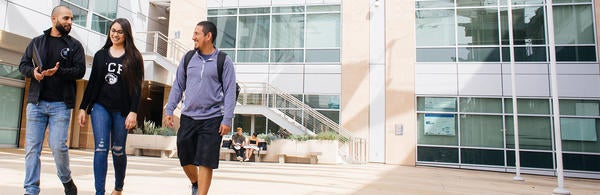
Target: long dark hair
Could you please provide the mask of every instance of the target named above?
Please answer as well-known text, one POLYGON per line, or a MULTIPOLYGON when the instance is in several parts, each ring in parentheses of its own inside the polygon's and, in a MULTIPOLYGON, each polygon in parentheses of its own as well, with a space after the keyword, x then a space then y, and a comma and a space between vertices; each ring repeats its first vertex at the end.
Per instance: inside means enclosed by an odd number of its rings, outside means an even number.
POLYGON ((109 49, 113 44, 110 38, 110 30, 115 23, 120 24, 122 28, 123 34, 125 37, 124 45, 125 51, 125 57, 123 61, 124 70, 123 77, 128 87, 128 91, 131 96, 135 91, 139 90, 138 94, 141 93, 142 82, 144 77, 144 72, 143 59, 141 54, 135 46, 130 23, 127 19, 123 18, 117 18, 110 24, 109 29, 109 33, 106 40, 105 44, 102 48, 109 52, 109 49))

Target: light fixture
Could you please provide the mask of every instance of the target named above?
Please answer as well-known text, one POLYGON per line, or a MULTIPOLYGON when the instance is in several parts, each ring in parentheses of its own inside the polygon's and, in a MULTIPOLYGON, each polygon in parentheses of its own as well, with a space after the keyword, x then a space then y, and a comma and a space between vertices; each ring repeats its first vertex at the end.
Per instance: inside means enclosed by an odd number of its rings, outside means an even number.
POLYGON ((167 18, 163 16, 160 16, 156 18, 159 20, 166 20, 167 18))
POLYGON ((379 0, 375 0, 371 5, 373 7, 379 7, 380 5, 380 1, 379 0))

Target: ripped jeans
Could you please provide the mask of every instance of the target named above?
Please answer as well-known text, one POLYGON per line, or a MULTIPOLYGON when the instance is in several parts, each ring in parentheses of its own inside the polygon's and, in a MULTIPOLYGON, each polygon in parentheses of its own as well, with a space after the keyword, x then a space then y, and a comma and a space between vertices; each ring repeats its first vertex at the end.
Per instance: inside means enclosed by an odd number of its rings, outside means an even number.
POLYGON ((127 162, 127 159, 125 151, 125 145, 128 132, 125 128, 125 117, 121 116, 121 112, 108 112, 101 104, 95 103, 91 112, 91 119, 93 130, 95 147, 94 158, 94 173, 96 194, 104 195, 105 191, 105 184, 107 172, 107 158, 109 149, 111 149, 115 175, 115 185, 114 189, 121 191, 123 187, 127 162))

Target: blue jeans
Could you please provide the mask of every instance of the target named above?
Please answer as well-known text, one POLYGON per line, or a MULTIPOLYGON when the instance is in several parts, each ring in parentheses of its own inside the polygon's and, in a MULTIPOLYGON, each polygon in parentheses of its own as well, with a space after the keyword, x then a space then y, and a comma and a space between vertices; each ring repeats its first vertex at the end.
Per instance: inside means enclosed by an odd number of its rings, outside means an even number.
POLYGON ((115 175, 115 189, 121 191, 123 187, 127 162, 127 159, 125 151, 125 145, 128 132, 125 128, 125 117, 121 116, 121 112, 110 112, 101 105, 96 103, 93 106, 91 113, 91 119, 93 130, 95 147, 94 158, 94 172, 96 195, 104 195, 105 191, 105 183, 107 172, 107 165, 108 147, 109 143, 111 148, 115 175))
POLYGON ((57 174, 62 183, 70 182, 71 178, 71 172, 69 166, 68 148, 66 144, 67 140, 68 130, 70 120, 71 110, 67 108, 64 102, 52 102, 40 101, 37 105, 32 103, 28 103, 26 113, 27 118, 26 127, 25 162, 25 174, 24 187, 27 194, 37 195, 40 191, 40 173, 41 167, 40 156, 45 136, 46 127, 49 127, 49 136, 48 143, 52 151, 57 170, 57 174))

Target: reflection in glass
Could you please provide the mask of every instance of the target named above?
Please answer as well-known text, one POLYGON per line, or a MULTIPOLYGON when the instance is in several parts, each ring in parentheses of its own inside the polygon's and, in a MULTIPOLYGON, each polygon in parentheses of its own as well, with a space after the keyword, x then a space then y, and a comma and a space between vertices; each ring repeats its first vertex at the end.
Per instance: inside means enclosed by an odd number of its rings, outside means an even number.
POLYGON ((497 0, 457 0, 457 7, 462 7, 479 6, 490 6, 497 5, 497 0))
POLYGON ((24 88, 13 87, 2 85, 0 85, 0 145, 4 144, 11 145, 16 145, 17 141, 17 134, 19 130, 20 117, 21 115, 15 113, 20 113, 21 109, 24 88))
POLYGON ((588 118, 570 118, 561 117, 561 135, 563 147, 563 151, 582 152, 589 152, 600 153, 600 119, 588 118))
POLYGON ((416 55, 417 62, 455 62, 456 60, 456 52, 455 48, 418 48, 416 52, 417 57, 416 55))
POLYGON ((453 8, 454 6, 454 0, 416 0, 415 4, 416 6, 416 8, 453 8))
POLYGON ((260 8, 240 8, 239 11, 240 14, 266 14, 270 13, 270 8, 268 7, 264 7, 260 8))
POLYGON ((293 6, 291 7, 273 7, 272 10, 273 13, 300 13, 305 11, 304 6, 293 6))
POLYGON ((272 32, 271 41, 271 48, 299 48, 303 47, 304 39, 304 15, 296 14, 291 15, 272 15, 272 25, 271 34, 272 32))
POLYGON ((269 23, 270 25, 269 18, 271 16, 239 16, 239 29, 238 33, 239 33, 238 37, 239 41, 239 48, 269 48, 269 29, 270 31, 269 23))
POLYGON ((97 14, 107 17, 111 19, 116 19, 118 2, 116 1, 118 0, 107 0, 101 1, 95 0, 97 1, 93 1, 94 3, 93 11, 97 14))
POLYGON ((418 111, 430 111, 449 112, 456 112, 456 98, 430 97, 418 97, 417 100, 417 107, 418 111))
POLYGON ((95 31, 99 32, 103 34, 108 35, 108 32, 109 26, 112 21, 98 15, 94 14, 92 16, 92 24, 91 29, 95 31))
POLYGON ((497 98, 479 98, 465 97, 461 97, 460 100, 460 104, 459 102, 461 112, 482 113, 502 113, 502 104, 501 99, 497 98))
POLYGON ((0 64, 0 77, 5 77, 14 79, 25 80, 24 76, 20 73, 19 68, 18 66, 14 66, 2 64, 0 64))
POLYGON ((309 48, 337 47, 340 47, 341 26, 340 19, 341 21, 340 14, 337 13, 333 14, 311 14, 307 15, 307 19, 306 26, 307 30, 306 35, 306 47, 309 48))
MULTIPOLYGON (((551 150, 552 146, 550 117, 519 116, 518 120, 519 122, 519 140, 521 149, 551 150)), ((506 129, 506 144, 507 148, 514 148, 514 125, 512 116, 507 116, 505 125, 506 129)))
POLYGON ((417 46, 455 46, 455 29, 454 10, 417 10, 416 13, 416 42, 417 46))
POLYGON ((502 116, 480 115, 466 115, 462 114, 460 118, 461 146, 488 147, 499 148, 503 148, 503 133, 502 116))
POLYGON ((594 26, 593 22, 594 20, 593 13, 591 5, 569 5, 567 6, 554 6, 554 20, 555 34, 556 44, 595 44, 594 33, 594 26))
MULTIPOLYGON (((513 34, 514 38, 513 41, 515 45, 541 45, 546 44, 545 37, 545 19, 544 10, 542 6, 537 6, 533 7, 513 7, 513 34)), ((505 7, 505 9, 501 11, 502 35, 502 45, 509 45, 508 20, 508 12, 505 7)))
POLYGON ((231 9, 210 9, 207 11, 207 15, 211 16, 214 15, 233 15, 237 14, 237 9, 235 8, 231 9))
POLYGON ((340 50, 338 49, 307 49, 306 52, 306 62, 340 62, 340 50))
POLYGON ((596 100, 580 100, 572 99, 564 99, 560 100, 560 113, 561 115, 584 116, 600 116, 600 101, 596 100))
POLYGON ((234 16, 231 16, 227 17, 208 17, 208 21, 214 22, 217 27, 217 36, 215 42, 217 48, 235 48, 236 40, 236 28, 237 23, 236 22, 237 18, 234 16))
POLYGON ((237 55, 237 62, 268 62, 268 51, 266 50, 238 50, 237 55))
POLYGON ((303 62, 304 60, 303 50, 299 49, 289 49, 283 50, 285 49, 280 49, 278 50, 272 50, 271 53, 271 62, 303 62))
POLYGON ((340 5, 319 5, 315 6, 307 6, 307 12, 329 12, 340 11, 340 5))
MULTIPOLYGON (((545 62, 547 59, 546 51, 546 47, 538 47, 526 46, 524 47, 520 46, 515 46, 514 51, 515 57, 515 61, 518 62, 545 62)), ((508 47, 503 47, 502 50, 502 58, 503 62, 510 62, 510 51, 508 47)))
POLYGON ((467 47, 465 48, 458 48, 458 61, 461 62, 499 62, 500 60, 500 52, 499 48, 495 47, 490 48, 482 47, 467 47))
POLYGON ((586 61, 591 62, 596 61, 596 51, 594 46, 557 46, 556 49, 556 57, 557 61, 586 61))
MULTIPOLYGON (((549 100, 545 99, 517 99, 518 113, 521 114, 550 114, 550 109, 549 100)), ((513 112, 512 99, 508 98, 506 99, 505 100, 505 113, 511 113, 513 112)))
POLYGON ((457 35, 459 45, 498 45, 499 41, 498 36, 498 13, 497 8, 480 8, 476 9, 459 9, 457 12, 457 20, 458 24, 457 35))
MULTIPOLYGON (((87 13, 89 13, 85 10, 65 2, 66 1, 61 1, 61 3, 60 4, 68 7, 72 10, 73 16, 72 22, 75 24, 85 27, 87 23, 87 13)), ((86 8, 87 6, 87 0, 86 1, 86 8)))

